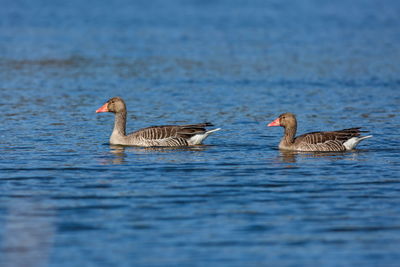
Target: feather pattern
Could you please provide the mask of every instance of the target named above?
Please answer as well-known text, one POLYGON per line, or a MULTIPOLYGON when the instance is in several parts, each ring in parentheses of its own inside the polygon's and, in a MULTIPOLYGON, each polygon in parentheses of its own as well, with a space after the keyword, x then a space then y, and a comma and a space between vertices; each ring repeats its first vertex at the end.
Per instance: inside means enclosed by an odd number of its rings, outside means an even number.
POLYGON ((208 122, 204 123, 183 125, 175 125, 153 126, 138 130, 128 135, 125 134, 126 124, 126 115, 127 113, 124 101, 118 97, 114 97, 108 101, 104 106, 100 108, 97 112, 111 112, 115 113, 114 129, 110 137, 110 144, 123 145, 131 145, 149 147, 156 146, 175 147, 195 145, 199 145, 209 134, 220 129, 207 130, 206 127, 214 126, 208 122))
POLYGON ((189 139, 198 134, 203 135, 207 133, 206 127, 213 126, 211 123, 200 123, 202 124, 180 125, 176 125, 154 126, 141 129, 133 133, 128 136, 131 142, 139 142, 141 146, 186 146, 191 145, 189 139))
POLYGON ((336 131, 312 132, 295 137, 297 126, 297 121, 294 114, 290 113, 283 113, 275 121, 269 124, 269 126, 281 126, 285 128, 285 133, 279 145, 280 149, 299 151, 311 151, 334 152, 351 150, 362 140, 373 136, 368 136, 360 137, 361 133, 365 133, 369 131, 362 131, 360 126, 336 131), (349 143, 349 139, 354 141, 349 143))

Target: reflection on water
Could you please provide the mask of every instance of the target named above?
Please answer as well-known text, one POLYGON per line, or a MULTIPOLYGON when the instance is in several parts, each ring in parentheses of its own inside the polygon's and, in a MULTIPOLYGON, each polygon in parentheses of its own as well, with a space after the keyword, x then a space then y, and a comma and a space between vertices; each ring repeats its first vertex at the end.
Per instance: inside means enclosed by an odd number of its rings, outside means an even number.
POLYGON ((125 152, 125 148, 124 146, 120 146, 110 145, 110 153, 114 156, 108 161, 104 163, 106 165, 113 164, 117 165, 126 163, 125 159, 127 155, 125 152))
POLYGON ((287 163, 296 163, 299 159, 303 160, 314 159, 326 159, 332 161, 350 160, 353 161, 358 159, 358 156, 360 152, 359 150, 344 152, 310 152, 292 151, 288 151, 280 150, 278 159, 282 162, 287 163))
POLYGON ((175 162, 176 158, 175 159, 174 155, 178 155, 180 157, 181 154, 176 154, 178 152, 199 152, 204 151, 213 146, 207 145, 200 145, 184 147, 143 147, 131 146, 113 145, 109 145, 109 150, 112 156, 113 157, 108 157, 101 163, 104 165, 113 165, 124 164, 127 162, 126 159, 129 155, 137 156, 146 155, 156 155, 161 159, 166 161, 175 162), (166 156, 159 157, 163 154, 170 154, 166 156))
POLYGON ((0 266, 38 266, 233 266, 390 266, 399 261, 400 181, 399 133, 400 115, 400 76, 399 15, 400 1, 348 0, 326 1, 249 1, 149 0, 89 1, 71 0, 59 5, 47 0, 10 1, 0 7, 0 114, 0 266), (177 148, 148 148, 101 145, 108 138, 113 121, 107 116, 96 116, 94 112, 99 104, 115 95, 122 96, 130 107, 128 128, 137 129, 153 125, 209 121, 227 130, 207 140, 208 146, 177 148), (275 149, 282 135, 282 131, 272 131, 264 125, 278 114, 289 111, 295 112, 301 122, 299 133, 362 126, 375 137, 360 145, 361 150, 343 153, 286 152, 275 149))
POLYGON ((205 151, 209 145, 201 145, 182 147, 142 147, 128 146, 110 145, 110 149, 118 151, 121 150, 128 152, 134 152, 139 154, 144 153, 150 153, 155 152, 168 153, 176 151, 205 151))

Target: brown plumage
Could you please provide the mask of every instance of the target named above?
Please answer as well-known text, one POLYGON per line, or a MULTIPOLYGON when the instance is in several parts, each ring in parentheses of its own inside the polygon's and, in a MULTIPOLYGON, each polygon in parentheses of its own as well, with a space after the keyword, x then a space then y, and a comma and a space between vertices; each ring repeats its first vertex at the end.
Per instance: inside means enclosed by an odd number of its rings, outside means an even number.
POLYGON ((295 115, 291 113, 285 113, 280 115, 277 119, 267 125, 270 126, 281 126, 285 128, 284 136, 279 144, 279 148, 284 150, 301 151, 344 151, 353 149, 362 140, 373 136, 365 136, 361 137, 360 134, 369 131, 360 131, 361 127, 351 128, 336 131, 314 132, 308 133, 295 137, 297 129, 297 121, 295 115))
POLYGON ((174 125, 154 126, 141 129, 134 132, 126 136, 126 118, 127 112, 125 103, 121 97, 113 97, 95 112, 111 112, 115 114, 114 128, 110 138, 110 144, 121 145, 131 145, 148 147, 155 146, 177 147, 182 146, 199 145, 211 133, 220 130, 219 128, 207 131, 205 127, 214 126, 210 123, 204 123, 184 125, 174 125))

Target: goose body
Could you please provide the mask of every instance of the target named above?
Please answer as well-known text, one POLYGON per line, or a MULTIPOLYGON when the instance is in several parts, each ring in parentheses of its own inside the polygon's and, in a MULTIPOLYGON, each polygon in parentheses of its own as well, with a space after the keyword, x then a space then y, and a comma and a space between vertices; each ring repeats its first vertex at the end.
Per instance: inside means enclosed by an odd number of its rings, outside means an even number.
POLYGON ((300 151, 329 152, 335 152, 346 151, 354 149, 360 141, 372 137, 371 135, 367 136, 361 136, 361 133, 368 131, 362 131, 360 127, 351 128, 335 131, 325 131, 308 133, 295 137, 297 129, 297 121, 295 115, 291 113, 283 113, 275 120, 267 125, 270 126, 280 126, 284 127, 284 135, 279 144, 279 148, 283 150, 300 151))
POLYGON ((206 130, 206 127, 213 126, 211 123, 204 123, 184 125, 174 125, 154 126, 141 129, 130 134, 126 135, 126 118, 127 112, 125 103, 121 97, 114 97, 109 100, 101 107, 95 113, 106 112, 111 112, 115 114, 114 128, 110 137, 110 144, 117 145, 127 145, 149 147, 159 146, 168 147, 174 147, 200 145, 208 136, 208 135, 221 129, 206 130))

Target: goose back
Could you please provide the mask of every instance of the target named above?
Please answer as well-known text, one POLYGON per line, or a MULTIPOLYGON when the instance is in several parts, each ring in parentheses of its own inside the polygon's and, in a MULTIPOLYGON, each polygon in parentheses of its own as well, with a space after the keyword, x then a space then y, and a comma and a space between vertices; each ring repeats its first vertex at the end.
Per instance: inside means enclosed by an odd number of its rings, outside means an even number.
POLYGON ((361 127, 355 127, 336 131, 327 131, 306 133, 295 138, 292 146, 295 150, 304 151, 323 151, 321 152, 346 151, 347 147, 343 144, 352 138, 359 137, 361 133, 367 132, 369 131, 360 131, 361 127))
POLYGON ((201 124, 179 125, 175 125, 153 126, 141 129, 127 136, 129 142, 136 145, 145 146, 186 146, 191 145, 190 139, 196 135, 202 135, 208 133, 205 127, 214 126, 210 123, 199 123, 201 124))
POLYGON ((280 126, 284 128, 284 135, 279 144, 280 149, 296 151, 337 151, 344 151, 353 149, 361 140, 372 137, 373 136, 367 136, 361 137, 360 134, 369 131, 362 131, 360 126, 336 131, 312 132, 295 137, 297 129, 297 123, 296 116, 292 113, 288 112, 282 114, 272 122, 266 126, 280 126))
POLYGON ((174 125, 154 126, 141 129, 126 136, 126 120, 127 114, 126 105, 122 98, 118 97, 113 97, 106 102, 103 106, 96 110, 96 113, 111 112, 115 114, 114 126, 113 131, 110 137, 110 144, 119 145, 129 145, 150 147, 151 146, 185 146, 202 144, 202 141, 211 133, 220 130, 220 128, 206 131, 206 127, 214 125, 208 122, 204 123, 183 125, 174 125))

